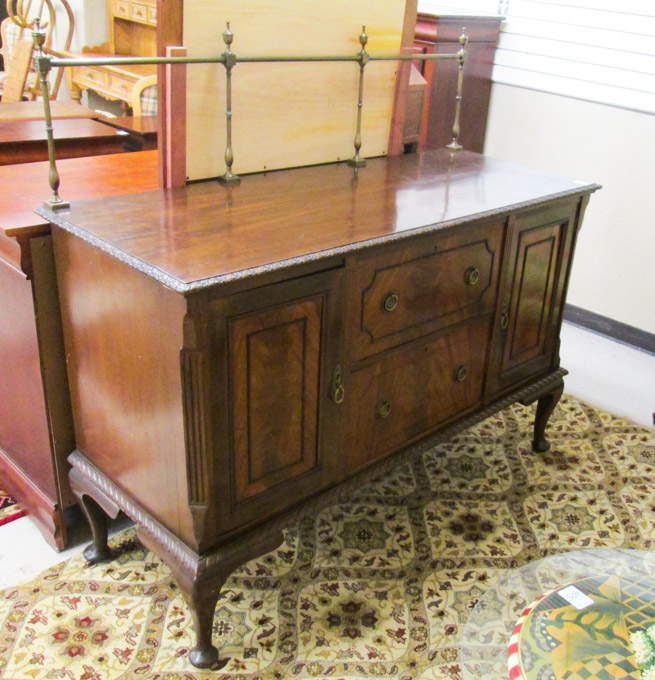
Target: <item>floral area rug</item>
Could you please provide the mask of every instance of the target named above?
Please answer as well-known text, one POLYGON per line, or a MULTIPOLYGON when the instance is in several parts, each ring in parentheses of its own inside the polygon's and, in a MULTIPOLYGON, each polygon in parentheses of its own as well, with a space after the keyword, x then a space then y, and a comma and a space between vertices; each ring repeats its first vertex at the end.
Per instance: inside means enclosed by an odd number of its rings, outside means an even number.
POLYGON ((550 420, 551 451, 537 456, 529 448, 534 409, 514 405, 362 489, 350 503, 328 508, 287 531, 282 547, 235 570, 223 588, 214 619, 214 641, 227 666, 214 672, 194 670, 187 658, 193 639, 190 615, 168 569, 127 530, 115 539, 116 559, 104 565, 88 566, 81 555, 44 572, 35 580, 0 592, 0 676, 6 680, 60 678, 86 680, 110 680, 122 678, 261 680, 293 678, 457 680, 460 676, 459 646, 463 625, 480 596, 493 584, 521 565, 550 554, 588 548, 619 547, 650 549, 655 538, 655 433, 565 397, 550 420))
POLYGON ((8 523, 25 515, 25 511, 18 505, 14 499, 1 489, 0 490, 0 526, 8 523))

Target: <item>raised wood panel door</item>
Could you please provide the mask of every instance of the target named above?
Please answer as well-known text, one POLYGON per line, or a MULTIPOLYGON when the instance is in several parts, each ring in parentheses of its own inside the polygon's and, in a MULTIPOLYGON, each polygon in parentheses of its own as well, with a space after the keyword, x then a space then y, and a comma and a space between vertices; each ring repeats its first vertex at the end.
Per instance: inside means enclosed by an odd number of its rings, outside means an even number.
POLYGON ((576 213, 574 203, 565 203, 553 207, 519 215, 510 224, 511 239, 499 297, 495 341, 495 366, 493 360, 488 391, 493 394, 554 367, 558 363, 557 344, 564 290, 569 268, 569 257, 576 213))
POLYGON ((336 481, 338 467, 336 455, 337 418, 342 406, 333 399, 331 378, 340 361, 342 341, 341 322, 336 313, 340 301, 341 271, 314 275, 233 296, 223 303, 217 302, 214 310, 225 309, 212 322, 218 347, 222 347, 225 370, 217 362, 212 382, 228 406, 226 415, 229 428, 217 427, 219 487, 223 487, 229 503, 221 512, 220 522, 228 529, 290 506, 336 481))

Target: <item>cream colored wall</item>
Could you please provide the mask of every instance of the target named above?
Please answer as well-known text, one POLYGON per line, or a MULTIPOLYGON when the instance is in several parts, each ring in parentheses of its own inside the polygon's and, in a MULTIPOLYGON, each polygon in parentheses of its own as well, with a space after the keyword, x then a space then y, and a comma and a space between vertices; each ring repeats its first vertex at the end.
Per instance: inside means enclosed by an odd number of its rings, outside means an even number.
POLYGON ((578 242, 568 297, 568 303, 655 334, 655 153, 655 116, 521 88, 493 83, 485 149, 486 155, 602 184, 604 188, 592 195, 578 242))

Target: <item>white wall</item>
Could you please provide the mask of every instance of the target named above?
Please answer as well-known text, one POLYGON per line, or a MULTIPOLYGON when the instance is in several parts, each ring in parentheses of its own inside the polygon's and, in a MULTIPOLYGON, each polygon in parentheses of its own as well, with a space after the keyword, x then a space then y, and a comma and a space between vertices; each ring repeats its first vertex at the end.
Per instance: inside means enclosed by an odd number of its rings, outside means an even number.
POLYGON ((72 50, 81 52, 84 46, 94 46, 99 45, 108 40, 106 0, 68 0, 75 15, 75 29, 73 37, 72 50))
POLYGON ((655 115, 518 87, 493 83, 485 153, 493 157, 515 161, 529 166, 596 182, 604 188, 592 195, 578 243, 567 302, 651 333, 655 333, 655 211, 652 206, 655 195, 655 115))

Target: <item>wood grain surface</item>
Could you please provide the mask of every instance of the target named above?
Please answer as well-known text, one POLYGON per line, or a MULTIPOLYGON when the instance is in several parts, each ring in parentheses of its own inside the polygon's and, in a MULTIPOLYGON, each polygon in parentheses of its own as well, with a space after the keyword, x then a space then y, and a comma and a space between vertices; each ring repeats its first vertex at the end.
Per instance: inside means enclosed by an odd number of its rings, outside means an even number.
POLYGON ((239 278, 263 268, 280 268, 327 251, 346 252, 380 240, 392 240, 404 232, 438 224, 446 227, 458 220, 498 213, 557 194, 580 192, 595 185, 527 169, 467 152, 456 154, 439 151, 375 159, 357 172, 343 163, 247 176, 239 187, 226 188, 211 180, 170 190, 111 197, 99 202, 73 203, 70 210, 56 217, 61 226, 74 225, 77 230, 102 241, 102 247, 135 266, 146 265, 153 276, 172 277, 171 285, 184 290, 214 277, 239 278))
MULTIPOLYGON (((241 173, 343 160, 353 156, 357 114, 359 67, 357 63, 305 63, 236 64, 232 76, 234 172, 241 173)), ((364 24, 369 38, 366 50, 371 54, 400 54, 406 0, 321 0, 317 2, 286 0, 283 10, 277 0, 197 0, 184 5, 184 44, 190 56, 214 56, 223 53, 222 33, 228 20, 234 33, 233 52, 240 56, 309 55, 355 55, 360 51, 359 36, 364 24)), ((187 174, 191 180, 218 176, 225 171, 225 68, 221 65, 192 65, 188 70, 187 107, 187 174)), ((362 122, 362 155, 377 156, 387 152, 398 62, 370 62, 365 69, 364 104, 362 122)))
MULTIPOLYGON (((151 190, 157 187, 157 151, 148 151, 119 155, 109 155, 60 160, 57 165, 61 181, 59 194, 67 200, 78 200, 104 197, 116 194, 151 190)), ((47 161, 34 163, 0 166, 0 234, 15 236, 35 230, 49 231, 48 222, 33 211, 52 195, 48 183, 49 165, 47 161)))

